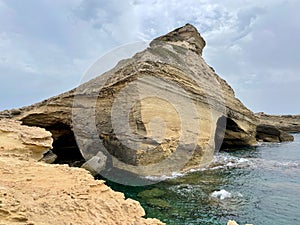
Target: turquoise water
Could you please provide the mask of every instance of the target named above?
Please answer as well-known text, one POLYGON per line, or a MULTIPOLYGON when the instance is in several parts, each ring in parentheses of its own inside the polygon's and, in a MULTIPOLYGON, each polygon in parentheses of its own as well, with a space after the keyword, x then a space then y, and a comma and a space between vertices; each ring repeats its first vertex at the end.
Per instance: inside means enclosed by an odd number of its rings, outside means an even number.
POLYGON ((270 144, 262 144, 256 148, 243 149, 230 153, 223 152, 216 155, 215 161, 208 169, 201 171, 196 171, 165 180, 151 186, 137 187, 132 187, 120 185, 107 181, 107 184, 111 186, 114 190, 124 192, 126 196, 137 200, 141 203, 145 210, 148 217, 156 217, 170 225, 181 224, 187 225, 202 224, 226 224, 228 219, 235 219, 239 224, 252 223, 255 225, 291 225, 300 224, 300 134, 295 134, 295 142, 278 144, 274 143, 270 144))

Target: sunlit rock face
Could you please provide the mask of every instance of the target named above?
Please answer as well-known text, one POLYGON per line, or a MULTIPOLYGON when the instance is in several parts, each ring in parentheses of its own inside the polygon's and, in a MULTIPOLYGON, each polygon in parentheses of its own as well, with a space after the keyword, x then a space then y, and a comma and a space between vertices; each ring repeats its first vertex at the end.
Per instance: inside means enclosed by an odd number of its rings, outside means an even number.
POLYGON ((52 147, 53 138, 52 140, 52 134, 44 129, 39 127, 31 127, 22 125, 20 121, 16 121, 11 119, 0 119, 0 153, 20 153, 25 155, 30 154, 32 158, 34 158, 38 160, 42 158, 44 153, 48 150, 53 148, 52 147))
POLYGON ((54 152, 58 155, 70 155, 78 153, 78 148, 85 159, 90 160, 100 151, 104 154, 107 165, 143 175, 161 175, 206 165, 212 161, 214 153, 222 146, 227 147, 256 144, 256 117, 236 98, 233 89, 202 59, 202 52, 206 42, 192 25, 188 24, 154 40, 146 50, 135 54, 132 58, 120 61, 114 68, 70 91, 31 106, 23 108, 13 112, 9 111, 1 112, 2 116, 11 117, 23 121, 24 124, 44 127, 52 132, 54 140, 54 152))

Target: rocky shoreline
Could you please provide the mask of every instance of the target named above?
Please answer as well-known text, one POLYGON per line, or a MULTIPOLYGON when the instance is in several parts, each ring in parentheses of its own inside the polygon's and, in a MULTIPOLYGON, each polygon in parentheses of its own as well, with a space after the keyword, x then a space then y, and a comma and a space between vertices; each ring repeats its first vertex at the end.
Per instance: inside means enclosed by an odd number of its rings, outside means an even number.
POLYGON ((274 126, 279 129, 286 132, 295 133, 299 133, 300 131, 300 115, 269 115, 262 112, 255 114, 259 120, 261 124, 265 124, 274 126))
MULTIPOLYGON (((300 116, 272 116, 261 113, 254 114, 236 98, 233 89, 202 59, 202 51, 206 43, 193 25, 188 24, 152 41, 149 48, 126 60, 121 61, 116 67, 104 74, 70 91, 31 106, 0 112, 0 170, 1 174, 0 193, 0 224, 162 224, 158 219, 144 219, 145 212, 138 202, 131 199, 126 199, 122 193, 114 192, 101 181, 93 178, 87 170, 61 165, 47 164, 38 160, 53 162, 56 158, 46 159, 44 153, 53 147, 54 157, 75 161, 78 155, 86 160, 85 168, 96 174, 112 165, 120 169, 141 175, 160 175, 208 165, 212 160, 216 149, 256 145, 257 141, 280 142, 293 140, 292 136, 286 132, 300 132, 300 116), (158 115, 163 118, 165 125, 164 138, 159 135, 160 123, 151 119, 158 115), (130 145, 122 143, 122 138, 128 138, 130 145), (132 108, 126 111, 126 106, 131 104, 132 108), (165 164, 156 165, 161 161, 168 161, 165 164), (106 150, 99 149, 99 142, 106 150), (137 94, 141 99, 134 99, 137 94), (90 111, 95 113, 91 118, 90 111), (138 101, 133 104, 132 99, 138 101)), ((227 224, 237 224, 231 221, 227 224)))
POLYGON ((0 112, 0 118, 9 118, 20 121, 25 125, 42 127, 51 132, 54 140, 53 151, 58 157, 75 161, 75 156, 83 157, 92 166, 95 173, 105 170, 120 169, 135 174, 146 176, 164 175, 208 165, 212 161, 214 152, 222 148, 230 149, 234 147, 257 145, 257 141, 292 141, 292 136, 274 127, 258 126, 262 125, 257 116, 246 107, 240 100, 235 97, 235 93, 225 80, 218 76, 202 57, 202 52, 206 43, 194 26, 188 24, 153 40, 147 49, 136 54, 132 58, 120 61, 114 68, 72 90, 27 107, 0 112), (161 133, 161 119, 165 124, 164 134, 161 133))
POLYGON ((117 224, 121 225, 126 224, 130 225, 137 224, 162 225, 163 223, 156 219, 144 219, 145 213, 141 206, 137 201, 130 199, 125 199, 124 194, 112 190, 101 180, 95 180, 93 176, 86 170, 65 165, 45 164, 47 163, 37 161, 38 155, 41 157, 46 148, 50 148, 52 141, 51 134, 43 129, 36 127, 30 127, 22 125, 19 122, 10 120, 0 120, 0 172, 1 176, 0 185, 0 225, 6 225, 21 224, 26 225, 59 224, 74 224, 78 225, 95 224, 117 224))
MULTIPOLYGON (((161 225, 165 224, 158 220, 149 218, 145 219, 145 211, 137 201, 130 199, 125 199, 124 194, 112 190, 101 180, 96 180, 87 170, 66 165, 50 164, 43 162, 38 162, 39 158, 43 157, 46 148, 52 148, 51 144, 52 142, 51 134, 47 131, 38 127, 29 127, 21 124, 20 122, 6 119, 0 119, 0 172, 1 176, 0 191, 0 225, 25 225, 70 224, 83 225, 87 224, 124 225, 131 225, 135 224, 142 225, 161 225)), ((234 221, 230 220, 226 225, 239 225, 234 221)))

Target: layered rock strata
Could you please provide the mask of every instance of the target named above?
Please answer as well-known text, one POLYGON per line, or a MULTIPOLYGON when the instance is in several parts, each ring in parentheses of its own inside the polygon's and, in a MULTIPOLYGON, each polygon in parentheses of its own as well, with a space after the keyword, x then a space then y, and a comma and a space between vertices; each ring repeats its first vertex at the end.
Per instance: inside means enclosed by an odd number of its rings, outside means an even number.
POLYGON ((158 175, 180 171, 195 167, 204 166, 211 162, 214 152, 219 149, 222 145, 226 147, 250 145, 256 145, 256 130, 257 118, 236 98, 233 90, 204 60, 201 55, 205 42, 194 26, 189 24, 177 29, 152 41, 147 49, 136 54, 132 58, 120 61, 113 69, 81 85, 75 89, 31 106, 15 110, 2 112, 0 116, 17 119, 27 125, 44 127, 52 133, 54 140, 54 152, 58 155, 74 155, 78 146, 85 159, 95 162, 94 158, 100 151, 108 165, 143 175, 158 175))
POLYGON ((294 141, 294 137, 286 132, 279 129, 272 125, 260 124, 257 127, 257 131, 256 136, 257 140, 263 142, 283 142, 294 141))
POLYGON ((1 176, 0 189, 0 225, 26 224, 39 225, 55 224, 59 225, 68 224, 98 224, 102 225, 117 224, 121 225, 126 224, 160 225, 165 224, 155 219, 144 219, 145 212, 138 202, 131 199, 125 199, 123 194, 112 190, 108 187, 100 180, 95 180, 86 170, 77 168, 71 168, 66 165, 56 165, 37 162, 20 154, 15 154, 3 153, 0 149, 0 172, 1 176))
POLYGON ((41 128, 23 126, 18 122, 10 120, 1 120, 0 123, 0 191, 0 225, 40 225, 55 224, 59 225, 68 224, 94 224, 109 225, 115 224, 124 225, 122 224, 160 225, 165 224, 156 219, 149 219, 141 218, 146 214, 138 202, 131 199, 125 199, 123 194, 112 190, 104 184, 104 181, 94 179, 86 170, 77 168, 71 168, 66 165, 52 165, 41 162, 37 162, 36 158, 41 157, 40 153, 51 146, 52 141, 50 133, 41 128))
POLYGON ((44 129, 39 127, 31 127, 22 125, 21 121, 17 121, 10 119, 0 119, 0 152, 11 152, 29 154, 34 158, 38 160, 42 158, 44 153, 48 150, 53 148, 52 147, 53 138, 52 140, 52 134, 44 129))
POLYGON ((262 124, 270 125, 274 126, 279 129, 286 132, 300 132, 300 115, 269 115, 262 112, 255 114, 259 120, 259 123, 262 124))

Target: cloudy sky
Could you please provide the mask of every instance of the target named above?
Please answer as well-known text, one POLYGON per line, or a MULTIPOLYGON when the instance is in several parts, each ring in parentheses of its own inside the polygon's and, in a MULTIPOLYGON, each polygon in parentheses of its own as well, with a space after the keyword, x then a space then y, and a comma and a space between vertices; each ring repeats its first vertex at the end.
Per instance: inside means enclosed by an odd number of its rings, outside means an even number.
POLYGON ((216 72, 230 84, 244 104, 254 111, 262 111, 275 114, 300 114, 299 98, 300 94, 300 1, 296 0, 179 0, 130 0, 126 1, 114 0, 63 0, 59 1, 45 0, 0 0, 0 110, 28 105, 68 90, 78 85, 86 69, 96 60, 104 54, 119 46, 136 41, 152 39, 187 23, 195 25, 207 43, 203 56, 208 63, 215 68, 216 72))

